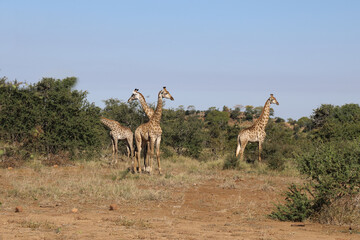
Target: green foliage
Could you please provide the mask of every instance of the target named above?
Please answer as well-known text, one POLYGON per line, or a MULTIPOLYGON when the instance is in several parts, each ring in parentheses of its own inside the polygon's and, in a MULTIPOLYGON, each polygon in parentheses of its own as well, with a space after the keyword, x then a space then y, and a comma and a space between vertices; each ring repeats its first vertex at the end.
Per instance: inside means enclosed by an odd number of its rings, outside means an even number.
POLYGON ((138 101, 132 101, 129 105, 123 101, 116 99, 109 99, 105 101, 105 107, 102 113, 103 116, 113 120, 117 121, 121 124, 130 128, 134 133, 138 126, 139 126, 143 123, 148 121, 148 118, 142 108, 138 101))
POLYGON ((282 221, 288 221, 301 222, 308 218, 313 212, 312 209, 312 201, 308 197, 306 193, 308 191, 306 187, 299 187, 295 184, 291 184, 286 192, 284 193, 285 197, 285 203, 276 205, 276 210, 272 212, 269 216, 274 219, 282 221))
MULTIPOLYGON (((351 199, 360 193, 360 141, 356 141, 334 142, 318 142, 308 147, 303 149, 303 153, 297 157, 298 166, 301 173, 308 177, 309 182, 308 187, 304 187, 299 189, 292 185, 286 193, 286 200, 285 204, 276 205, 277 210, 272 213, 271 217, 284 221, 285 220, 295 221, 302 220, 315 214, 316 215, 322 212, 331 212, 330 208, 334 206, 339 209, 338 203, 346 199, 351 199), (308 194, 302 193, 306 190, 308 194)), ((347 208, 350 210, 357 211, 357 208, 347 208)), ((336 212, 343 213, 337 210, 336 212)))
MULTIPOLYGON (((210 127, 210 128, 214 128, 220 130, 225 130, 228 124, 229 118, 229 113, 224 111, 218 111, 220 110, 210 108, 206 113, 205 116, 205 120, 210 127)), ((219 131, 214 131, 214 137, 216 137, 218 133, 217 132, 219 131)))
POLYGON ((223 169, 236 169, 238 166, 239 162, 239 158, 234 155, 236 154, 228 154, 225 159, 223 167, 223 169))
POLYGON ((26 160, 29 160, 32 156, 27 150, 23 149, 20 148, 15 145, 13 146, 6 146, 2 151, 1 149, 2 153, 0 156, 0 168, 17 167, 21 166, 26 160))
POLYGON ((249 105, 247 105, 246 107, 245 105, 245 110, 244 112, 245 116, 245 120, 249 120, 247 121, 253 120, 253 118, 257 118, 259 115, 257 117, 255 116, 254 116, 256 113, 253 106, 249 105))
POLYGON ((316 146, 298 157, 299 170, 304 174, 308 176, 314 189, 314 209, 320 211, 323 206, 331 203, 335 199, 342 198, 340 197, 356 194, 360 192, 360 148, 359 141, 353 141, 338 143, 339 142, 322 143, 316 144, 316 146))
MULTIPOLYGON (((271 124, 267 130, 269 139, 277 139, 278 147, 288 145, 294 154, 289 154, 278 150, 274 151, 269 151, 269 146, 265 147, 269 155, 268 159, 280 153, 285 156, 293 158, 291 155, 295 156, 299 171, 308 178, 308 185, 306 198, 293 189, 288 191, 286 203, 281 205, 277 205, 277 211, 272 213, 272 217, 282 220, 287 220, 296 221, 291 215, 298 215, 299 209, 291 205, 305 206, 308 211, 304 211, 304 217, 326 215, 325 213, 331 213, 331 218, 341 219, 343 215, 343 211, 338 211, 345 206, 339 206, 339 203, 347 202, 347 199, 352 199, 360 193, 360 108, 358 104, 346 104, 342 106, 336 106, 325 104, 315 110, 311 118, 304 117, 291 123, 294 128, 291 139, 289 133, 285 134, 279 129, 273 132, 274 136, 271 136, 271 124), (288 201, 294 198, 299 199, 299 204, 295 204, 294 200, 288 201), (342 216, 335 216, 339 214, 342 216)), ((356 208, 348 208, 347 214, 353 214, 348 211, 357 211, 356 208)))
POLYGON ((226 131, 226 136, 227 136, 225 140, 226 142, 225 151, 234 155, 235 150, 237 146, 237 137, 240 131, 240 126, 237 124, 233 125, 235 126, 229 126, 228 124, 226 131))
POLYGON ((284 123, 285 121, 283 118, 277 117, 275 121, 275 123, 284 123))
POLYGON ((62 80, 49 78, 45 78, 36 84, 21 86, 15 82, 7 82, 5 78, 0 81, 0 100, 1 104, 0 127, 0 133, 3 140, 14 142, 21 142, 25 147, 31 151, 50 153, 56 153, 60 151, 69 151, 73 153, 84 150, 93 151, 99 150, 101 143, 99 136, 102 129, 99 120, 100 109, 93 104, 88 103, 86 99, 87 93, 73 89, 76 84, 76 78, 67 78, 62 80))
POLYGON ((226 136, 228 126, 228 122, 230 118, 230 116, 229 112, 224 111, 220 111, 214 108, 210 108, 208 109, 210 110, 206 111, 205 118, 207 133, 209 136, 206 142, 206 147, 210 148, 213 153, 216 154, 222 154, 223 156, 225 149, 226 151, 227 138, 227 134, 226 136))
POLYGON ((306 117, 301 117, 303 118, 298 119, 297 124, 299 127, 300 128, 304 128, 305 131, 308 131, 312 129, 312 120, 310 118, 306 117))
POLYGON ((175 110, 173 109, 164 109, 162 119, 163 140, 164 144, 175 149, 176 153, 180 155, 184 155, 193 157, 198 158, 200 154, 204 147, 205 135, 204 128, 204 124, 202 120, 195 114, 187 115, 183 108, 179 108, 175 110))
MULTIPOLYGON (((262 112, 263 108, 262 106, 254 107, 251 105, 247 105, 246 107, 245 105, 245 110, 244 112, 245 116, 245 120, 249 121, 253 121, 251 120, 255 119, 259 118, 262 112)), ((274 109, 272 108, 270 108, 270 116, 273 116, 274 114, 274 109)))
POLYGON ((230 112, 230 118, 235 120, 239 118, 241 115, 240 107, 236 107, 235 109, 230 112))
POLYGON ((311 118, 312 122, 313 131, 313 135, 317 138, 328 141, 335 140, 354 140, 360 136, 360 106, 357 104, 346 104, 342 106, 324 105, 315 110, 311 118))
POLYGON ((283 123, 276 123, 273 121, 269 121, 266 130, 267 136, 264 143, 263 147, 262 156, 270 169, 275 170, 284 170, 286 161, 289 159, 294 157, 294 153, 301 150, 296 146, 296 142, 299 142, 299 140, 296 141, 294 131, 283 123))

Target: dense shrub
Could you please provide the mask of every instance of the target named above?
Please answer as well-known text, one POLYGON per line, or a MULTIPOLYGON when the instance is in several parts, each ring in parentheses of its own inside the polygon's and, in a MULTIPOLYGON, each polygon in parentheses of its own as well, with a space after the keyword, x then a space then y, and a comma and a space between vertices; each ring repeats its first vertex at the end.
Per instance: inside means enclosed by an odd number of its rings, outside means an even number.
POLYGON ((342 106, 336 106, 325 104, 315 110, 311 118, 312 122, 312 127, 313 129, 312 134, 319 139, 326 141, 336 140, 340 141, 347 140, 353 140, 359 138, 360 134, 360 106, 357 104, 346 104, 342 106))
MULTIPOLYGON (((299 211, 306 214, 300 215, 306 217, 312 216, 316 218, 327 215, 338 219, 344 216, 343 211, 339 211, 339 203, 353 202, 360 194, 360 148, 359 141, 332 142, 317 142, 297 157, 298 166, 301 173, 308 177, 309 183, 308 188, 301 188, 307 190, 309 194, 301 194, 294 187, 287 192, 286 204, 277 205, 277 210, 272 213, 271 217, 281 220, 289 220, 294 221, 293 216, 299 216, 299 211), (337 212, 342 216, 335 216, 337 212)), ((347 214, 351 216, 359 210, 359 207, 347 207, 347 214)))
POLYGON ((293 158, 295 153, 300 150, 298 146, 297 146, 296 142, 300 142, 300 139, 296 139, 295 131, 289 127, 282 122, 276 123, 273 121, 269 121, 268 126, 267 124, 266 131, 267 135, 263 145, 262 157, 270 169, 275 170, 284 170, 286 162, 290 159, 293 158))
POLYGON ((62 80, 49 78, 45 78, 36 84, 28 85, 21 85, 16 82, 12 83, 3 78, 0 82, 0 100, 1 104, 0 125, 0 130, 1 138, 6 141, 22 143, 22 146, 31 151, 36 151, 42 153, 57 153, 60 151, 68 151, 73 154, 80 153, 84 150, 93 152, 99 150, 101 145, 101 140, 102 128, 99 121, 100 109, 86 100, 87 93, 82 91, 73 90, 77 80, 76 78, 66 78, 62 80))
POLYGON ((352 141, 350 142, 341 142, 343 143, 334 142, 318 144, 311 150, 302 154, 298 159, 299 169, 302 173, 309 177, 313 188, 314 202, 314 210, 319 211, 325 205, 329 205, 334 200, 346 196, 356 194, 360 192, 360 148, 359 141, 352 141))
POLYGON ((288 189, 288 191, 284 193, 285 197, 285 203, 276 205, 276 210, 272 212, 269 216, 274 219, 277 219, 281 221, 288 221, 301 222, 308 218, 313 212, 312 205, 312 201, 308 198, 307 193, 307 187, 300 187, 294 184, 291 184, 288 189))
POLYGON ((195 114, 187 115, 183 108, 179 108, 175 110, 173 109, 168 109, 163 111, 162 124, 163 136, 162 138, 165 145, 174 149, 177 154, 181 155, 192 156, 190 157, 198 158, 204 147, 205 135, 204 128, 204 124, 202 120, 195 114))

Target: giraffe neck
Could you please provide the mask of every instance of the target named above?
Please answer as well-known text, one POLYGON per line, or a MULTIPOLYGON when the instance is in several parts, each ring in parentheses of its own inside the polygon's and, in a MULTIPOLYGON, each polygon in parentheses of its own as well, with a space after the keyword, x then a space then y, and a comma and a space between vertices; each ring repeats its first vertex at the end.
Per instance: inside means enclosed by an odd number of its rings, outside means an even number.
POLYGON ((101 122, 105 125, 112 130, 115 128, 115 125, 113 121, 104 117, 101 117, 101 122))
POLYGON ((145 113, 148 117, 149 118, 151 118, 154 114, 154 110, 148 106, 144 97, 141 93, 139 93, 140 97, 139 100, 145 113))
POLYGON ((270 113, 270 100, 267 100, 263 108, 262 112, 260 116, 256 122, 255 125, 257 125, 261 127, 262 129, 266 129, 265 128, 269 119, 270 113))
POLYGON ((158 95, 158 100, 156 109, 154 114, 152 118, 151 117, 151 121, 152 121, 157 124, 160 124, 160 122, 162 114, 162 107, 163 103, 162 101, 161 90, 158 95))

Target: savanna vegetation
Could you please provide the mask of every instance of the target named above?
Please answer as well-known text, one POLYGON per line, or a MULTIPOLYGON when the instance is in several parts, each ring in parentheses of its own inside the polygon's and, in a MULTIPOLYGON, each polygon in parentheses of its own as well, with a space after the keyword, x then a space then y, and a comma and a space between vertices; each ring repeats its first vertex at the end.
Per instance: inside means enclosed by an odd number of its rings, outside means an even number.
MULTIPOLYGON (((347 104, 340 106, 324 104, 314 110, 311 116, 305 116, 297 120, 276 118, 271 118, 266 128, 267 136, 263 148, 261 165, 265 172, 273 172, 284 174, 297 172, 303 179, 303 184, 291 184, 285 194, 285 201, 276 205, 270 217, 281 220, 302 221, 309 218, 322 222, 338 224, 359 224, 360 195, 360 106, 356 104, 347 104)), ((108 129, 99 122, 100 115, 115 120, 134 130, 142 123, 148 120, 139 103, 135 102, 128 104, 124 100, 112 99, 105 100, 105 105, 103 109, 87 101, 87 91, 75 90, 76 78, 57 79, 45 78, 35 84, 26 84, 8 80, 4 77, 0 81, 0 166, 4 168, 21 166, 39 158, 44 165, 69 164, 80 159, 95 161, 101 157, 108 156, 111 151, 108 129)), ((214 107, 204 111, 196 110, 194 106, 180 106, 175 109, 170 109, 165 106, 161 122, 163 132, 161 149, 163 158, 170 159, 179 156, 195 159, 199 164, 215 162, 220 169, 243 169, 245 165, 235 158, 236 138, 241 129, 249 126, 261 114, 262 106, 235 106, 233 109, 225 106, 221 110, 214 107)), ((257 159, 258 144, 250 143, 245 151, 245 161, 249 165, 258 166, 257 159)), ((270 115, 274 115, 273 108, 270 115)))

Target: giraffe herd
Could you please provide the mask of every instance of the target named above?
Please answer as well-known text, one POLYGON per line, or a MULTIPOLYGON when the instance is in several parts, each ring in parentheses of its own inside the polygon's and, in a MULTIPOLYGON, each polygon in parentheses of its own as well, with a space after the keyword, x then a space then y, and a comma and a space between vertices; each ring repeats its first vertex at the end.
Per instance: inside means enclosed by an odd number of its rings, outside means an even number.
MULTIPOLYGON (((136 151, 134 151, 133 142, 133 134, 130 128, 122 126, 119 122, 102 117, 100 118, 101 122, 109 128, 112 142, 113 156, 112 164, 117 164, 117 154, 118 150, 117 145, 118 140, 126 140, 127 154, 128 158, 132 157, 132 170, 134 173, 142 171, 140 157, 141 159, 141 150, 144 150, 144 171, 150 173, 152 172, 152 160, 155 148, 159 174, 162 174, 160 162, 160 146, 162 131, 160 124, 162 114, 163 98, 175 100, 164 86, 163 89, 159 91, 157 105, 155 111, 149 107, 143 95, 139 91, 139 89, 135 89, 128 100, 128 103, 135 100, 139 101, 145 113, 149 119, 149 121, 140 125, 135 131, 135 137, 136 151)), ((244 151, 248 142, 259 142, 259 153, 258 160, 261 162, 262 143, 264 142, 266 135, 265 128, 269 119, 270 113, 270 105, 273 104, 280 105, 272 93, 270 96, 265 103, 260 117, 255 121, 253 125, 240 131, 237 138, 237 143, 236 156, 240 155, 240 161, 242 161, 244 157, 244 151)))
MULTIPOLYGON (((150 174, 152 171, 152 160, 154 149, 156 147, 156 157, 158 165, 158 170, 161 175, 160 156, 160 145, 162 132, 160 124, 162 113, 163 98, 175 100, 164 86, 163 89, 159 91, 157 106, 155 112, 148 106, 143 95, 139 91, 138 89, 135 89, 128 101, 139 100, 146 114, 149 118, 149 121, 140 125, 135 131, 136 152, 132 151, 132 147, 127 151, 131 153, 131 157, 133 161, 132 171, 141 173, 142 170, 140 161, 141 151, 144 147, 144 170, 150 174)), ((114 150, 114 146, 117 148, 117 139, 126 139, 128 146, 130 141, 132 146, 133 140, 129 141, 127 137, 128 133, 127 128, 122 126, 117 122, 113 120, 107 121, 105 120, 110 120, 102 117, 101 120, 105 125, 111 129, 110 135, 116 142, 113 146, 113 156, 116 157, 114 151, 116 154, 118 149, 114 150)), ((116 164, 116 159, 111 162, 116 164)), ((133 135, 131 131, 131 138, 133 139, 133 135)))

